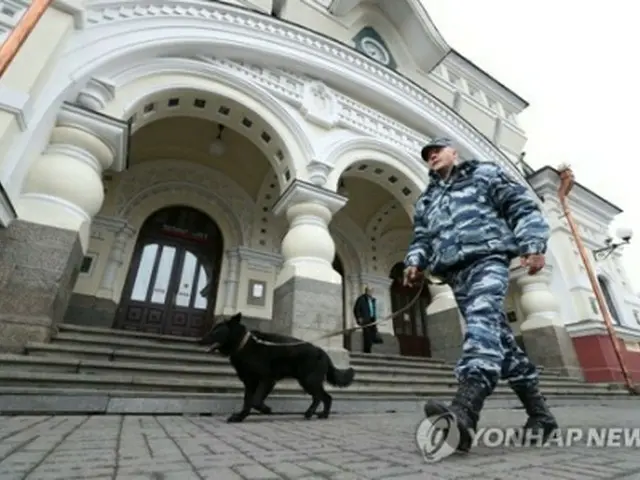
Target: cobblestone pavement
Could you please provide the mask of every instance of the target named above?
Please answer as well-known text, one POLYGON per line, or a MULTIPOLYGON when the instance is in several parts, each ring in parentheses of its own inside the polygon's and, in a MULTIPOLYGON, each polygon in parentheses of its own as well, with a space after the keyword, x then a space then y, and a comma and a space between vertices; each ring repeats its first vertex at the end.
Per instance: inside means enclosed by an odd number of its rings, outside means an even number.
MULTIPOLYGON (((426 464, 419 454, 415 442, 415 432, 421 416, 404 414, 334 416, 328 420, 305 421, 293 416, 252 416, 242 424, 228 424, 219 417, 155 416, 23 416, 0 417, 0 480, 25 479, 145 479, 168 480, 213 479, 217 480, 266 479, 400 480, 451 479, 572 479, 640 479, 640 449, 609 448, 589 448, 583 445, 569 448, 491 448, 480 446, 467 455, 451 457, 437 463, 426 464)), ((613 406, 566 407, 554 409, 562 426, 597 427, 640 427, 640 400, 613 406)), ((522 410, 488 410, 483 413, 481 426, 519 426, 525 417, 522 410)))

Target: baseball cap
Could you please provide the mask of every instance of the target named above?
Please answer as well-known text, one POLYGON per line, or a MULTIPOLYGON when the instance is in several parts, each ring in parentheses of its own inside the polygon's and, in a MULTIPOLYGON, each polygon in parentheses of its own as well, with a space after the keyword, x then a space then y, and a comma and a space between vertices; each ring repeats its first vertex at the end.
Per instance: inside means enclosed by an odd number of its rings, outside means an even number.
POLYGON ((450 138, 443 137, 439 137, 434 139, 424 146, 421 151, 421 156, 423 160, 428 161, 428 154, 430 150, 436 148, 453 147, 453 143, 450 138))

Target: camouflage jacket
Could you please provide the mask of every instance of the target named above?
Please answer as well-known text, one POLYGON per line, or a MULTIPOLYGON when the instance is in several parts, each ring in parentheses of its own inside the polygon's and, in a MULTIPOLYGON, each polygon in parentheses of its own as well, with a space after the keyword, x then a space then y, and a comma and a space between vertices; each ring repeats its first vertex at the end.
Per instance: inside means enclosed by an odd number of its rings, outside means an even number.
POLYGON ((527 187, 510 178, 497 164, 472 160, 458 164, 447 181, 442 180, 435 172, 430 172, 430 184, 417 201, 415 210, 413 238, 404 262, 406 266, 415 266, 436 275, 441 275, 476 257, 489 254, 502 253, 511 258, 526 254, 545 253, 549 236, 549 225, 527 187))

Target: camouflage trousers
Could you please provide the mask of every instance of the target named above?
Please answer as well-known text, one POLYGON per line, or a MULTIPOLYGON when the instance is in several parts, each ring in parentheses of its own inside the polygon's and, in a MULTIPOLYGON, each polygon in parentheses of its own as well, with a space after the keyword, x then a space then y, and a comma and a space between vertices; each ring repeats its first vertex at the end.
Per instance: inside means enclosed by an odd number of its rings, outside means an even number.
POLYGON ((492 391, 500 379, 505 379, 513 386, 538 383, 538 370, 517 343, 504 311, 504 303, 509 284, 509 262, 505 256, 494 255, 482 258, 448 276, 448 281, 462 314, 466 321, 466 329, 461 356, 455 368, 455 375, 460 382, 471 375, 482 377, 492 391))

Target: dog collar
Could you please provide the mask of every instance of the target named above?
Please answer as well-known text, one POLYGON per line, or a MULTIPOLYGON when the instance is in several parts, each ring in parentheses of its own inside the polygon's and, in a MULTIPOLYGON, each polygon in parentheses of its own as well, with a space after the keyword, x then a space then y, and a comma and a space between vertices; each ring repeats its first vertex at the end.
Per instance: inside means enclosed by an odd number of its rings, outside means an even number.
POLYGON ((246 332, 246 333, 239 345, 236 351, 237 352, 241 351, 247 343, 250 337, 251 337, 251 333, 250 332, 246 332))

